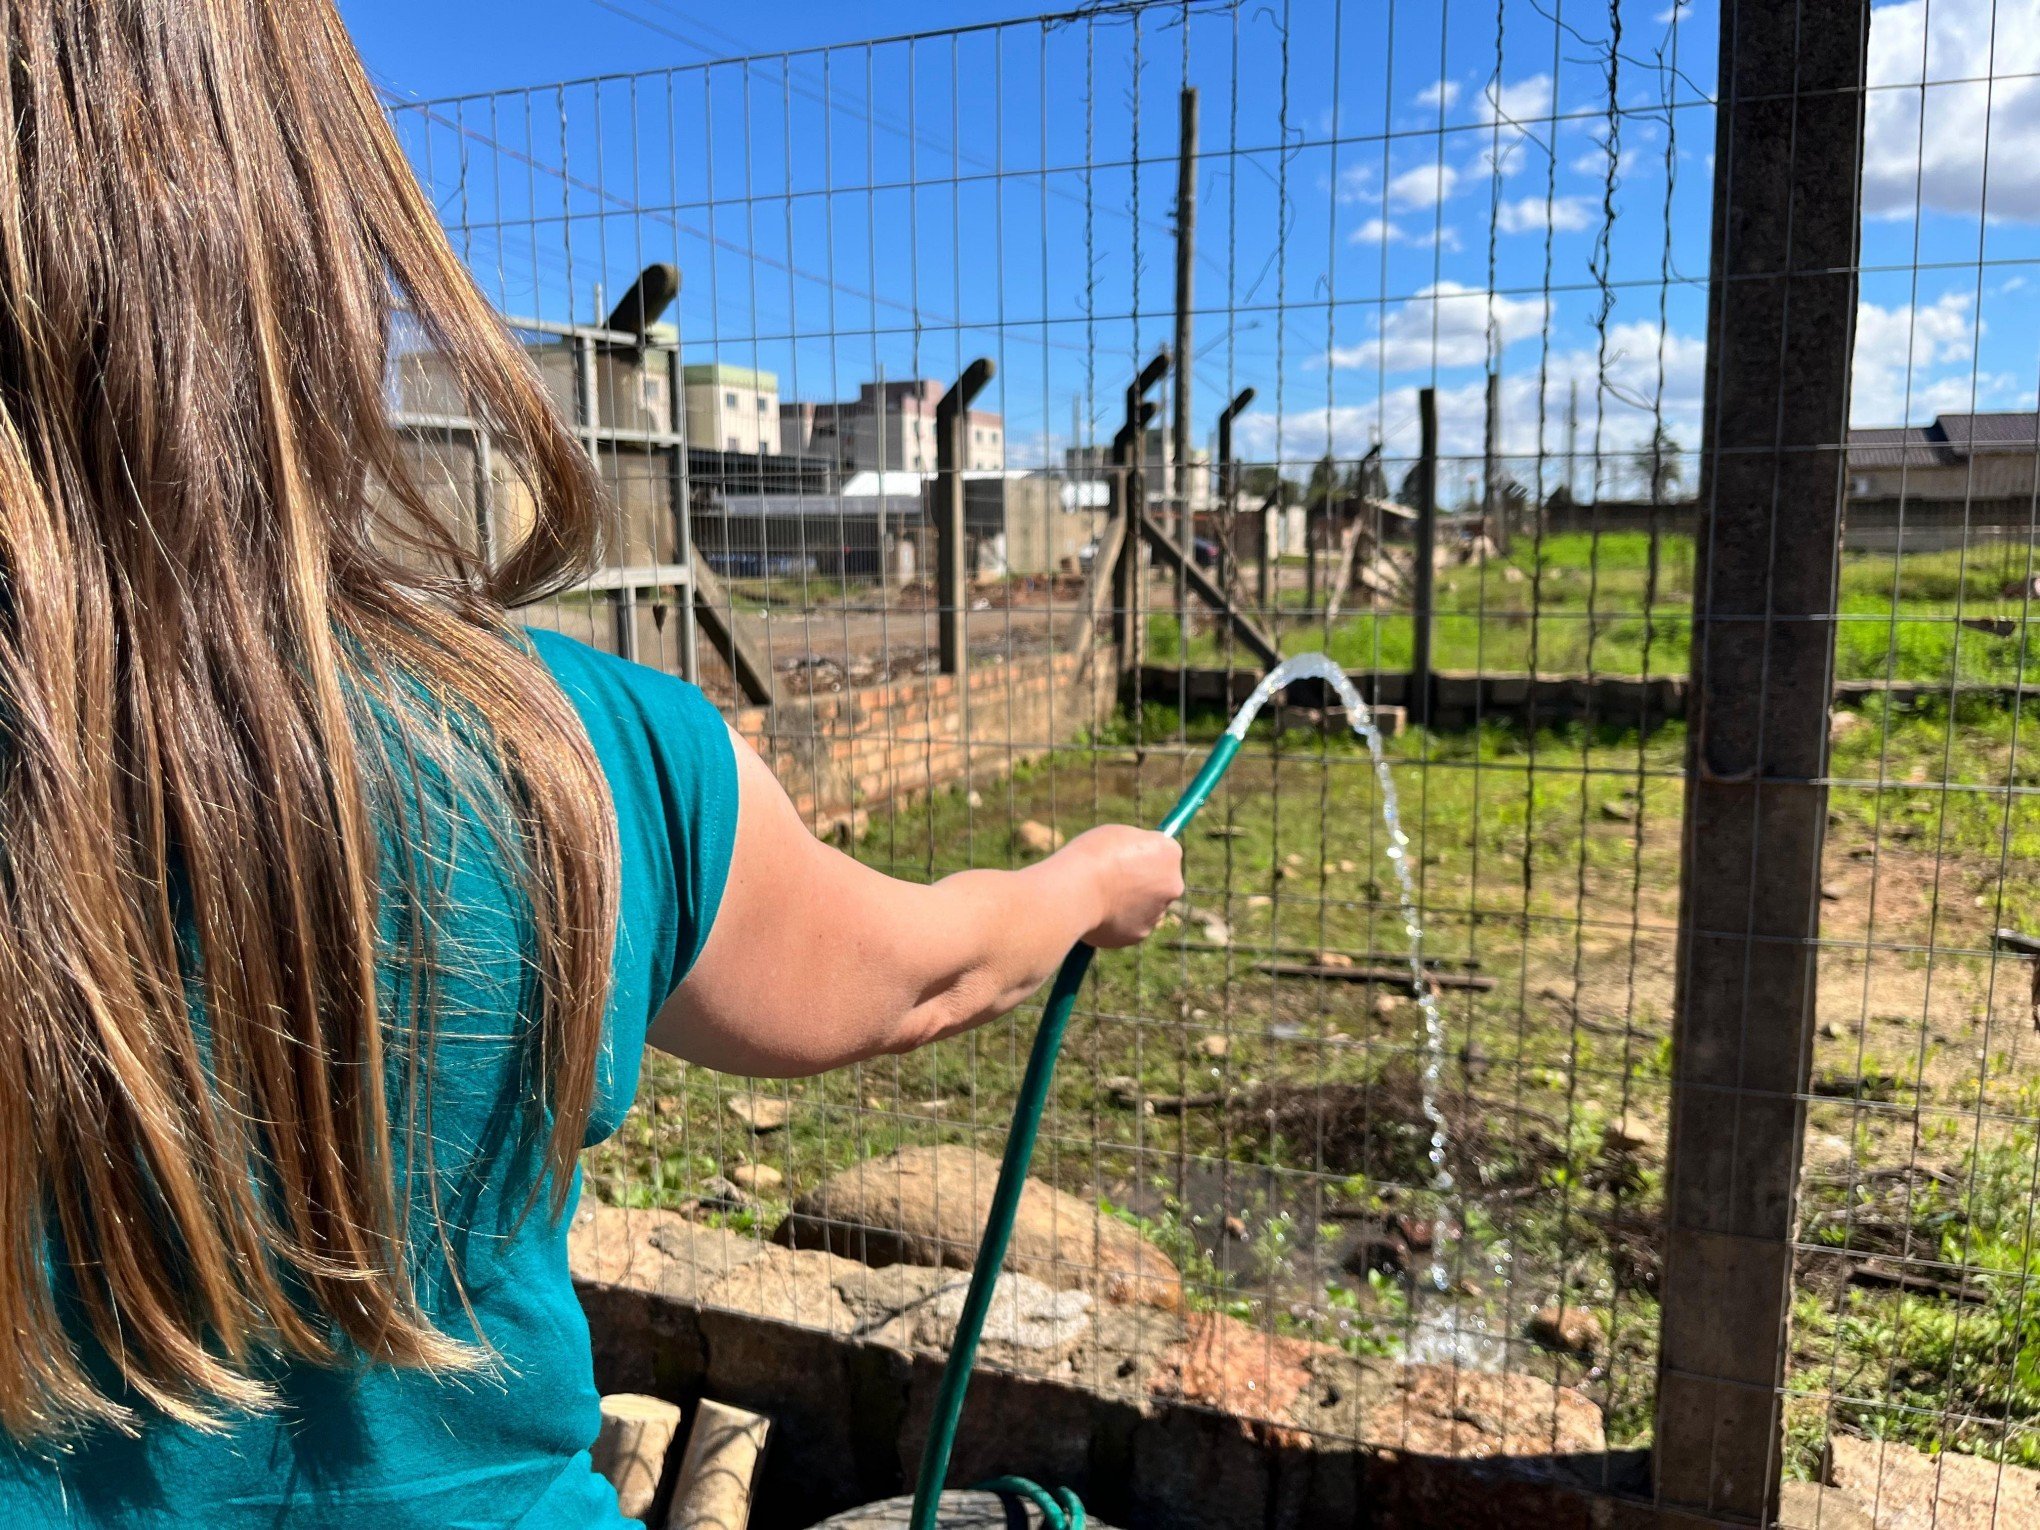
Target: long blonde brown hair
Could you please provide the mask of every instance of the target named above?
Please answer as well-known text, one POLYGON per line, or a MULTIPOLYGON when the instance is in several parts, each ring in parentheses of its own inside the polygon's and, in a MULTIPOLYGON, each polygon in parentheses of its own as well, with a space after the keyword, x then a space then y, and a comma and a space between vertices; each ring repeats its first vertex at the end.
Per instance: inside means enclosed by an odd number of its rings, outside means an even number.
POLYGON ((505 606, 561 586, 587 566, 596 522, 591 472, 527 362, 447 247, 329 0, 0 0, 9 135, 0 141, 0 1262, 0 1426, 19 1440, 134 1419, 123 1394, 192 1422, 267 1405, 273 1359, 460 1365, 473 1354, 438 1331, 414 1283, 385 1072, 392 1063, 378 1017, 378 801, 389 796, 384 756, 361 739, 361 696, 418 696, 495 771, 537 942, 533 1025, 555 1214, 586 1126, 614 931, 614 829, 585 733, 531 652, 508 639, 505 606), (424 494, 385 415, 393 315, 406 310, 534 493, 531 533, 492 569, 424 494), (112 1361, 118 1382, 104 1385, 88 1344, 112 1361))

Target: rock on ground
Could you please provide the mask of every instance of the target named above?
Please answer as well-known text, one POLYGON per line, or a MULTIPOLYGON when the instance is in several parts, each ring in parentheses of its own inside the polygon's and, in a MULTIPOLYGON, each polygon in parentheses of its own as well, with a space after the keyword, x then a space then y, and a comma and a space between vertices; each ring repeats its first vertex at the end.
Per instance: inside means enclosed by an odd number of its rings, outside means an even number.
POLYGON ((1839 1489, 1806 1482, 1787 1482, 1782 1485, 1778 1518, 1779 1530, 1875 1530, 1872 1519, 1839 1489))
MULTIPOLYGON (((822 1249, 872 1265, 910 1264, 970 1268, 989 1212, 1000 1164, 990 1157, 961 1146, 913 1147, 852 1166, 799 1197, 773 1236, 777 1244, 822 1249)), ((1076 1197, 1030 1179, 1023 1194, 1005 1266, 1062 1289, 1092 1289, 1112 1302, 1138 1301, 1173 1310, 1181 1302, 1181 1277, 1170 1258, 1133 1228, 1076 1197)))
POLYGON ((1525 1327, 1530 1338, 1548 1348, 1590 1359, 1606 1349, 1605 1333, 1598 1318, 1583 1307, 1554 1305, 1539 1309, 1528 1321, 1525 1327))
POLYGON ((837 1287, 841 1278, 861 1272, 860 1267, 824 1252, 767 1247, 760 1255, 702 1289, 699 1299, 702 1305, 730 1309, 805 1328, 847 1335, 860 1326, 858 1317, 837 1287))
POLYGON ((1320 1356, 1336 1356, 1338 1351, 1321 1343, 1274 1335, 1221 1313, 1192 1313, 1185 1338, 1160 1356, 1150 1384, 1153 1392, 1235 1416, 1249 1432, 1272 1443, 1295 1443, 1303 1437, 1293 1426, 1292 1408, 1313 1379, 1312 1363, 1320 1356))
POLYGON ((1030 855, 1046 855, 1060 848, 1064 842, 1064 834, 1048 825, 1032 819, 1021 822, 1014 831, 1014 840, 1019 849, 1030 855))
POLYGON ((786 1101, 755 1093, 741 1093, 727 1096, 724 1103, 732 1115, 756 1132, 765 1133, 783 1128, 790 1118, 790 1107, 786 1101))
POLYGON ((1366 1413, 1361 1426, 1362 1440, 1417 1454, 1461 1458, 1481 1458, 1599 1453, 1607 1448, 1600 1408, 1581 1393, 1520 1373, 1486 1373, 1439 1365, 1406 1365, 1397 1370, 1394 1390, 1366 1413))
POLYGON ((1902 1444, 1836 1435, 1829 1440, 1827 1458, 1830 1499, 1836 1490, 1878 1530, 2032 1530, 2040 1525, 2040 1472, 1953 1453, 1932 1456, 1902 1444))
POLYGON ((575 1279, 595 1284, 649 1290, 682 1302, 696 1302, 702 1289, 758 1256, 763 1246, 757 1239, 696 1223, 670 1210, 629 1210, 584 1203, 569 1228, 569 1260, 575 1279))
MULTIPOLYGON (((981 1357, 1010 1369, 1039 1372, 1071 1357, 1093 1339, 1092 1299, 1086 1292, 1054 1289, 1026 1275, 1007 1271, 997 1280, 982 1335, 981 1357)), ((932 1295, 902 1313, 898 1321, 874 1334, 875 1341, 919 1351, 947 1353, 955 1334, 968 1290, 968 1280, 951 1275, 932 1295)))

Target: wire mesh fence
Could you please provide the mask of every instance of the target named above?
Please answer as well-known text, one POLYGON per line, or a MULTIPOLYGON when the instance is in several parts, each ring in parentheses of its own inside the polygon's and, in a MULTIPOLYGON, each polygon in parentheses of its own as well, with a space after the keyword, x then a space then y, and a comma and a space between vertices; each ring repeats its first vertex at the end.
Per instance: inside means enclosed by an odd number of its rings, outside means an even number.
MULTIPOLYGON (((2018 1464, 2039 1459, 2032 1236, 2040 927, 2029 927, 2032 772, 2021 751, 2040 453, 2023 292, 2035 260, 2029 5, 1804 6, 1767 76, 1751 6, 1264 5, 1148 3, 395 107, 395 122, 459 249, 581 431, 614 499, 608 568, 527 618, 700 681, 769 759, 817 830, 898 876, 1022 864, 1094 822, 1158 820, 1254 681, 1277 655, 1322 648, 1357 678, 1383 734, 1394 804, 1335 696, 1291 692, 1187 838, 1188 898, 1148 947, 1100 959, 1063 1063, 1035 1168, 1045 1194, 1018 1268, 1083 1300, 1041 1305, 1053 1342, 995 1346, 991 1362, 1237 1413, 1264 1428, 1439 1454, 1571 1455, 1598 1461, 1598 1486, 1648 1493, 1610 1448, 1687 1435, 1702 1381, 1763 1397, 1755 1434, 1716 1431, 1675 1501, 1740 1512, 1751 1479, 1885 1480, 1901 1457, 1870 1439, 2018 1464), (1691 1331, 1730 1276, 1762 1288, 1752 1374, 1708 1369, 1691 1331), (1840 257, 1814 260, 1823 165, 1847 211, 1840 257), (1704 1234, 1765 1248, 1710 1287, 1704 1234), (1408 931, 1392 865, 1405 833, 1419 930, 1408 931), (1753 730, 1747 775, 1722 766, 1730 735, 1753 730), (1411 940, 1441 1025, 1414 1001, 1411 940), (1769 336, 1769 372, 1734 359, 1769 336)), ((962 1039, 804 1082, 735 1081, 654 1059, 633 1121, 587 1165, 599 1201, 685 1213, 704 1300, 925 1349, 946 1338, 944 1291, 971 1258, 1030 1031, 1029 1011, 962 1039)), ((420 452, 488 538, 514 539, 525 509, 419 349, 400 347, 392 399, 420 452)))

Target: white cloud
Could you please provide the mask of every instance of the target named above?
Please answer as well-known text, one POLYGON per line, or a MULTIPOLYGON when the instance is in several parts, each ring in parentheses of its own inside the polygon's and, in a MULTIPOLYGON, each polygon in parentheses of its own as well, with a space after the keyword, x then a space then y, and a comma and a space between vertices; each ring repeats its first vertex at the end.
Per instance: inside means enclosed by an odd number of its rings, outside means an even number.
POLYGON ((1440 79, 1419 92, 1415 99, 1419 106, 1450 108, 1456 104, 1463 94, 1460 82, 1450 79, 1440 79))
POLYGON ((1491 319, 1502 347, 1539 332, 1548 310, 1547 299, 1522 299, 1486 292, 1448 280, 1428 287, 1383 315, 1377 335, 1352 346, 1335 347, 1330 354, 1332 366, 1407 372, 1485 364, 1489 353, 1488 330, 1491 319))
MULTIPOLYGON (((1574 173, 1604 181, 1608 170, 1609 158, 1606 143, 1597 139, 1596 146, 1576 156, 1568 166, 1574 173)), ((1627 180, 1641 162, 1643 151, 1633 145, 1623 147, 1617 155, 1616 172, 1618 180, 1627 180)))
POLYGON ((1491 79, 1484 86, 1479 120, 1483 123, 1501 122, 1527 129, 1537 127, 1552 115, 1553 81, 1549 74, 1536 74, 1517 81, 1497 83, 1491 79))
POLYGON ((1448 225, 1436 225, 1410 230, 1395 222, 1373 216, 1357 226, 1348 234, 1348 243, 1359 246, 1405 243, 1417 246, 1439 245, 1446 250, 1458 250, 1462 245, 1457 231, 1448 225))
POLYGON ((1369 199, 1377 194, 1374 188, 1372 167, 1366 164, 1353 164, 1342 168, 1338 175, 1337 200, 1343 203, 1351 203, 1369 199))
POLYGON ((1975 342, 1983 330, 1974 316, 1970 294, 1950 291, 1931 304, 1883 306, 1859 301, 1852 382, 1851 422, 1860 426, 1888 426, 1928 419, 1938 412, 1992 406, 2013 380, 1974 370, 1975 342))
POLYGON ((1387 190, 1391 205, 1407 208, 1426 208, 1435 206, 1452 195, 1460 180, 1460 173, 1454 166, 1441 162, 1415 166, 1394 176, 1388 183, 1387 190))
POLYGON ((1483 84, 1477 121, 1494 129, 1482 136, 1468 171, 1483 178, 1511 176, 1526 164, 1528 151, 1535 150, 1540 156, 1548 153, 1552 130, 1553 84, 1550 75, 1540 74, 1498 85, 1492 78, 1483 84))
MULTIPOLYGON (((1700 336, 1661 332, 1655 322, 1638 320, 1615 325, 1609 330, 1605 371, 1592 344, 1550 354, 1541 370, 1534 365, 1502 369, 1500 439, 1508 474, 1533 487, 1540 483, 1539 452, 1542 448, 1541 485, 1547 493, 1565 480, 1565 419, 1572 388, 1577 383, 1579 418, 1577 486, 1583 495, 1593 493, 1593 470, 1587 462, 1598 426, 1606 494, 1633 492, 1625 458, 1648 440, 1658 419, 1689 454, 1697 447, 1705 378, 1705 345, 1700 336)), ((1279 419, 1259 413, 1243 419, 1242 452, 1272 458, 1279 443, 1286 459, 1309 459, 1329 448, 1337 456, 1358 456, 1380 432, 1387 445, 1392 483, 1405 469, 1417 442, 1415 385, 1408 385, 1359 403, 1292 411, 1279 419)), ((1469 460, 1483 451, 1485 380, 1478 378, 1439 391, 1437 398, 1441 457, 1469 460)), ((1464 467, 1441 468, 1441 497, 1457 499, 1464 467)))
POLYGON ((1495 227, 1502 234, 1541 232, 1547 228, 1559 231, 1576 231, 1587 228, 1592 218, 1593 203, 1585 196, 1563 196, 1547 202, 1543 197, 1532 196, 1498 203, 1495 212, 1495 227))
POLYGON ((1910 216, 1919 204, 1932 211, 2013 219, 2040 219, 2040 32, 2040 0, 1908 0, 1872 8, 1869 45, 1863 204, 1868 215, 1910 216))
POLYGON ((1684 20, 1692 10, 1691 0, 1676 0, 1676 3, 1655 15, 1654 20, 1661 25, 1671 25, 1684 20))

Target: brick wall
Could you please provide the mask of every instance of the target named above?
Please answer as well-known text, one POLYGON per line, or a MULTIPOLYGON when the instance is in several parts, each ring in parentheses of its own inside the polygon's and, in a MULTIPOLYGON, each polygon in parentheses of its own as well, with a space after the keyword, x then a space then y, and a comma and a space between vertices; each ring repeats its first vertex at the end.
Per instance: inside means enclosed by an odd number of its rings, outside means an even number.
POLYGON ((906 801, 965 780, 994 780, 1096 725, 1114 705, 1114 651, 1095 646, 1078 652, 973 667, 966 676, 936 675, 906 678, 843 693, 738 710, 731 723, 771 765, 804 817, 822 834, 855 834, 872 808, 906 801))

